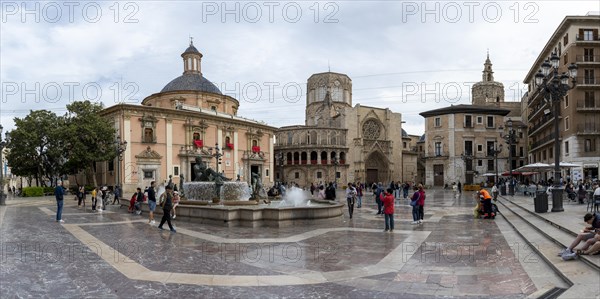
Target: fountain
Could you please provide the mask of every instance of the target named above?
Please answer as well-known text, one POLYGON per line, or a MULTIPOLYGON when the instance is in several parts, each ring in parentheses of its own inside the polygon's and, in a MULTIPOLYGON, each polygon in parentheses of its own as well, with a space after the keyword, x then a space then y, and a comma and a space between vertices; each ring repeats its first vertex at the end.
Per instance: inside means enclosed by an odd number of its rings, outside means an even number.
MULTIPOLYGON (((207 167, 198 156, 194 169, 196 181, 180 183, 186 196, 180 202, 177 208, 177 219, 187 219, 193 222, 206 223, 229 226, 249 226, 253 227, 268 226, 281 227, 296 224, 300 221, 307 221, 311 222, 339 217, 343 214, 342 209, 344 205, 336 201, 326 201, 308 200, 309 195, 299 188, 293 188, 279 201, 269 201, 259 174, 253 173, 250 187, 246 182, 233 181, 207 167)), ((162 185, 158 190, 163 190, 162 185)))

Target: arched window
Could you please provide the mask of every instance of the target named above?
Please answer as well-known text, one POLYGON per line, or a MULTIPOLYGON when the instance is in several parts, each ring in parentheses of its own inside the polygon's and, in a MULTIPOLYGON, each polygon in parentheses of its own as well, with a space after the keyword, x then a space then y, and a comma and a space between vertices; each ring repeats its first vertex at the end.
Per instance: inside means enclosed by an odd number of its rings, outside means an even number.
POLYGON ((258 146, 258 141, 256 140, 252 140, 252 146, 258 146))
POLYGON ((327 152, 323 151, 321 154, 321 164, 327 164, 327 152))
POLYGON ((287 158, 286 158, 288 166, 289 165, 291 165, 293 161, 292 154, 293 153, 287 153, 287 158))
POLYGON ((345 152, 340 152, 340 158, 339 156, 340 162, 340 164, 345 164, 346 156, 345 152))
POLYGON ((311 131, 313 132, 310 132, 311 137, 310 141, 311 139, 311 144, 315 145, 316 143, 317 145, 317 132, 315 131, 311 131))
POLYGON ((226 144, 230 144, 231 142, 230 141, 230 137, 228 136, 226 137, 225 138, 225 142, 226 144))
POLYGON ((294 164, 300 164, 300 156, 298 152, 295 152, 294 155, 294 164))
POLYGON ((312 151, 310 155, 311 164, 317 164, 318 156, 317 152, 316 151, 312 151))
POLYGON ((306 163, 307 165, 307 154, 306 152, 302 152, 301 155, 301 164, 305 165, 306 163))
POLYGON ((194 132, 193 135, 193 140, 200 140, 200 133, 196 132, 194 132))

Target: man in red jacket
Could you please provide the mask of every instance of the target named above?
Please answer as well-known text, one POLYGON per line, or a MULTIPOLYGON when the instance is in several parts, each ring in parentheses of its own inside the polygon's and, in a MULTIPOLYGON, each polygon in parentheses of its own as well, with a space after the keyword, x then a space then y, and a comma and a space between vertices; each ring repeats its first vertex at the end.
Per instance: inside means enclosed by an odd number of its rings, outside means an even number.
POLYGON ((384 232, 388 231, 393 232, 394 228, 394 221, 393 217, 394 211, 394 201, 393 190, 389 187, 381 196, 381 200, 383 204, 383 211, 385 219, 385 228, 384 232))

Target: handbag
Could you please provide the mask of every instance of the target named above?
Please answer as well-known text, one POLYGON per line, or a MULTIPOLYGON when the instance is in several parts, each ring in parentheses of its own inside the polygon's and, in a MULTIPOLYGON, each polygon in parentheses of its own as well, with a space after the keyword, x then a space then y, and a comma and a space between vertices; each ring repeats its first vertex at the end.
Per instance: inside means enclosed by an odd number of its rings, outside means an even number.
POLYGON ((412 207, 416 206, 417 201, 415 200, 416 201, 411 201, 410 204, 410 206, 414 206, 412 207))

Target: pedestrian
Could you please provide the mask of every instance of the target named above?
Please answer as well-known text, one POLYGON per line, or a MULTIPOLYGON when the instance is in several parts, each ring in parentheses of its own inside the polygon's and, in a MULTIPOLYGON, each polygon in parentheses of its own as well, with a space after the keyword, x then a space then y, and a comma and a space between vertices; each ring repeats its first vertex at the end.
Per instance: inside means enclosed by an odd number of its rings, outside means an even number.
POLYGON ((54 192, 57 204, 57 207, 56 222, 63 223, 65 222, 62 218, 62 214, 64 199, 65 190, 63 186, 63 182, 61 181, 55 188, 54 192))
POLYGON ((84 186, 79 186, 77 194, 78 202, 78 208, 80 209, 83 201, 83 204, 83 205, 85 209, 85 204, 84 200, 85 190, 84 186))
POLYGON ((483 219, 493 219, 495 218, 495 214, 493 213, 492 206, 492 198, 489 193, 484 189, 482 189, 478 191, 479 198, 483 205, 484 211, 483 219))
POLYGON ((382 209, 383 205, 381 200, 381 196, 383 193, 384 192, 383 187, 381 182, 380 181, 377 185, 376 189, 374 191, 375 198, 378 208, 376 215, 382 215, 383 213, 382 209))
POLYGON ((494 202, 495 201, 497 201, 497 196, 498 198, 499 191, 496 185, 494 184, 492 188, 492 193, 494 202))
POLYGON ((414 185, 414 192, 411 198, 411 200, 410 205, 412 206, 412 210, 413 222, 410 224, 419 224, 420 222, 420 207, 418 203, 419 201, 420 194, 419 190, 416 185, 415 187, 414 185))
POLYGON ((348 183, 348 187, 346 189, 346 197, 348 206, 349 214, 349 218, 352 219, 353 214, 354 206, 356 202, 356 198, 357 192, 352 183, 348 183))
POLYGON ((163 215, 160 223, 158 227, 159 229, 163 230, 163 225, 166 221, 171 231, 171 232, 175 233, 176 231, 172 225, 171 223, 171 219, 170 215, 173 204, 173 193, 172 188, 169 184, 165 187, 165 191, 161 196, 160 201, 160 205, 163 209, 163 215))
POLYGON ((113 203, 111 204, 115 205, 116 202, 119 202, 120 194, 121 196, 121 191, 119 186, 115 186, 114 195, 113 203))
POLYGON ((149 220, 148 224, 155 224, 154 216, 154 212, 156 208, 156 194, 154 186, 155 186, 155 182, 153 181, 152 181, 149 188, 148 187, 147 192, 149 212, 149 220))
POLYGON ((172 215, 173 213, 172 219, 175 219, 176 217, 176 208, 179 204, 180 200, 179 192, 178 191, 174 191, 173 194, 173 202, 172 215))
POLYGON ((136 213, 137 215, 141 215, 142 211, 141 209, 142 203, 144 200, 144 195, 140 187, 137 188, 136 197, 136 204, 135 202, 136 209, 136 213))
POLYGON ((393 232, 394 228, 394 220, 393 216, 394 212, 394 201, 395 201, 392 188, 388 188, 387 190, 383 192, 382 197, 381 199, 384 207, 383 211, 385 220, 385 228, 384 232, 393 232))
POLYGON ((409 182, 408 181, 404 183, 402 187, 403 187, 403 196, 405 200, 408 198, 410 186, 409 182))
POLYGON ((458 183, 458 189, 459 195, 462 195, 462 185, 460 181, 458 183))
POLYGON ((325 190, 325 189, 323 185, 320 185, 319 187, 318 196, 317 194, 317 199, 321 200, 325 200, 326 199, 325 190))
POLYGON ((311 198, 312 197, 314 196, 314 192, 316 189, 315 185, 313 185, 315 184, 311 182, 310 190, 311 194, 311 198))
POLYGON ((424 206, 426 195, 425 196, 425 191, 421 183, 418 185, 419 193, 419 198, 418 202, 419 208, 419 218, 420 216, 419 224, 423 223, 424 215, 424 206))
POLYGON ((92 211, 95 211, 96 207, 97 197, 97 187, 95 187, 91 192, 91 197, 92 211))
POLYGON ((362 185, 359 181, 356 185, 357 195, 357 208, 361 208, 362 206, 362 199, 364 188, 363 183, 362 185))

